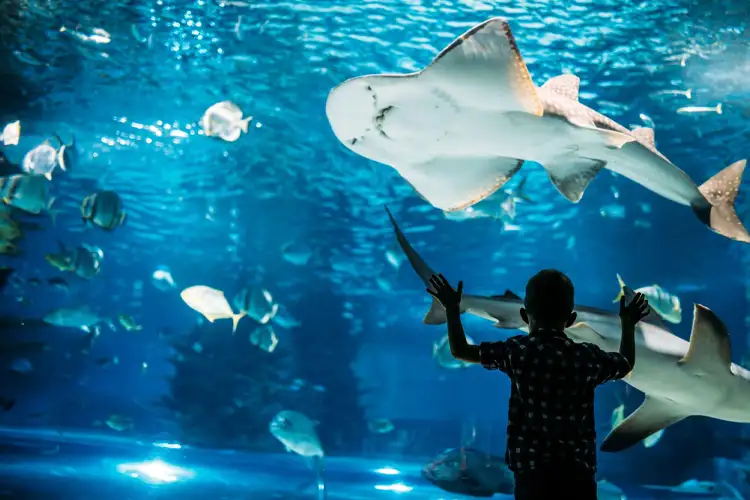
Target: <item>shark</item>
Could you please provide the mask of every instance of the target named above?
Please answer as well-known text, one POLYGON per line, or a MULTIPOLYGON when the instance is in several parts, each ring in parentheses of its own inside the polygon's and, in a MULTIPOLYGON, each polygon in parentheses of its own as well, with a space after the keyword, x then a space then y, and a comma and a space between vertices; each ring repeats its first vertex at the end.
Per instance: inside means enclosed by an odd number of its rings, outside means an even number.
MULTIPOLYGON (((606 452, 617 452, 628 448, 657 432, 690 416, 702 416, 731 422, 750 423, 750 371, 732 362, 729 333, 720 318, 704 305, 694 304, 691 336, 689 342, 673 334, 653 309, 636 328, 636 361, 632 371, 624 381, 645 395, 643 403, 608 434, 599 448, 606 452)), ((575 306, 579 321, 564 332, 575 342, 590 342, 609 352, 618 351, 622 327, 618 314, 593 307, 575 306)), ((523 299, 509 290, 500 295, 484 296, 463 294, 460 305, 460 311, 491 321, 497 328, 529 331, 520 315, 523 299)), ((386 209, 400 247, 419 278, 430 288, 429 279, 435 273, 410 244, 390 212, 386 209)), ((435 299, 423 319, 425 324, 438 325, 446 323, 445 309, 435 299)), ((626 285, 624 291, 627 302, 633 299, 635 292, 626 285)))
POLYGON ((570 202, 578 203, 592 180, 604 169, 613 171, 678 204, 690 207, 699 220, 720 235, 737 241, 750 242, 750 235, 737 215, 734 205, 747 161, 741 159, 724 168, 700 186, 656 149, 654 129, 645 127, 630 130, 579 101, 580 78, 572 74, 559 75, 538 86, 534 84, 506 19, 496 16, 469 29, 439 53, 425 69, 411 74, 378 74, 354 77, 334 87, 327 96, 325 112, 335 137, 348 149, 370 160, 393 167, 427 203, 446 212, 460 211, 494 194, 529 161, 542 165, 555 188, 570 202))

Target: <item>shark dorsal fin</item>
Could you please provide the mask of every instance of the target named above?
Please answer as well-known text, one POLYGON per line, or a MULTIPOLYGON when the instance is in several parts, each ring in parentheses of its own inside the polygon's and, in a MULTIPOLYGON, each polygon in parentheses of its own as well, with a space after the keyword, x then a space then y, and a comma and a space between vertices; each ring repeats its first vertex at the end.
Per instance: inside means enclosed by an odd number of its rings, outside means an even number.
POLYGON ((651 147, 655 149, 655 136, 653 128, 643 127, 639 127, 632 130, 632 134, 638 141, 651 147))
POLYGON ((572 74, 564 74, 551 78, 541 86, 543 88, 549 90, 572 100, 578 101, 580 81, 579 77, 572 74))
MULTIPOLYGON (((663 329, 669 332, 669 328, 663 320, 659 315, 653 308, 649 307, 650 313, 642 320, 645 322, 653 325, 663 329)), ((622 286, 622 292, 625 297, 626 304, 629 304, 633 299, 636 293, 633 289, 626 285, 622 286)))
POLYGON ((731 364, 731 346, 728 332, 724 324, 711 310, 700 304, 694 304, 694 316, 688 352, 680 362, 688 367, 693 366, 700 367, 701 372, 707 369, 721 367, 722 370, 729 371, 731 364))
POLYGON ((490 297, 496 299, 501 298, 519 300, 523 300, 520 296, 509 290, 507 290, 501 295, 493 295, 490 297))

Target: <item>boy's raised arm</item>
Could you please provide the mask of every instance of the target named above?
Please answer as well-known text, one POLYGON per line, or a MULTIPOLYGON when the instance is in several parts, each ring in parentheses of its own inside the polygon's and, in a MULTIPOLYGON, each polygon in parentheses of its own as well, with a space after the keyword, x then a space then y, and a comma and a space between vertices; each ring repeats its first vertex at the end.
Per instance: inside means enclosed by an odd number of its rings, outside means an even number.
POLYGON ((449 343, 451 352, 454 358, 470 363, 480 363, 480 352, 479 347, 468 343, 461 321, 460 314, 460 306, 463 284, 460 280, 456 290, 453 289, 444 276, 440 275, 433 275, 430 279, 430 283, 432 290, 428 288, 426 291, 436 298, 446 310, 449 343))

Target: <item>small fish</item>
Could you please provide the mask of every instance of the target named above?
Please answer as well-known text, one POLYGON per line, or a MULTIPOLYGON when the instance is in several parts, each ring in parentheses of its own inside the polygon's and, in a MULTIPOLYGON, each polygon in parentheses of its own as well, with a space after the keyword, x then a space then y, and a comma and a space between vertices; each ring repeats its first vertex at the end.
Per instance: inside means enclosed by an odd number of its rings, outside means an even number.
POLYGON ((624 493, 623 490, 614 484, 606 480, 598 480, 597 483, 597 496, 598 500, 628 500, 624 493))
POLYGON ((513 473, 509 470, 502 457, 497 457, 469 447, 463 447, 454 449, 448 449, 423 466, 421 473, 422 477, 428 482, 445 491, 475 497, 491 497, 495 494, 512 495, 514 490, 514 482, 513 473))
POLYGON ((41 175, 50 180, 52 179, 52 174, 58 165, 58 150, 50 144, 50 140, 46 140, 25 154, 22 163, 22 168, 25 173, 32 175, 41 175))
POLYGON ((99 28, 93 28, 91 36, 75 30, 70 30, 63 25, 58 31, 62 33, 67 32, 80 41, 87 43, 89 42, 97 44, 108 44, 111 40, 110 34, 104 30, 99 28))
POLYGON ((0 139, 5 146, 17 145, 20 139, 21 130, 20 121, 16 121, 6 125, 3 130, 0 134, 0 139))
POLYGON ((69 290, 69 286, 67 282, 62 278, 58 277, 48 278, 47 283, 52 286, 67 293, 69 290))
POLYGON ((234 33, 237 40, 241 41, 243 40, 241 22, 242 24, 242 16, 240 15, 234 28, 234 33))
POLYGON ((119 357, 115 356, 111 357, 100 357, 98 358, 94 361, 96 365, 102 367, 106 367, 112 365, 118 365, 119 363, 119 357))
POLYGON ((722 104, 720 103, 714 107, 696 106, 690 106, 678 108, 676 112, 680 114, 708 113, 722 114, 722 104))
POLYGON ((280 304, 278 304, 277 311, 273 318, 273 323, 278 326, 287 329, 295 328, 301 326, 301 324, 290 312, 287 308, 280 304))
POLYGON ((233 302, 234 306, 243 313, 246 314, 261 324, 265 324, 274 319, 279 309, 279 305, 275 303, 271 294, 269 291, 258 287, 253 287, 250 291, 243 289, 238 296, 236 296, 233 302))
POLYGON ((208 321, 213 322, 217 319, 222 319, 231 318, 233 323, 233 334, 236 330, 239 322, 248 312, 242 311, 238 314, 234 313, 223 292, 206 286, 199 285, 184 289, 180 295, 183 301, 191 308, 202 314, 208 321))
MULTIPOLYGON (((636 292, 641 293, 647 298, 650 308, 667 321, 671 323, 677 324, 681 322, 681 308, 680 299, 675 295, 669 293, 658 285, 655 284, 650 286, 638 288, 636 292)), ((617 279, 620 286, 620 292, 612 303, 618 302, 624 293, 624 289, 626 285, 619 274, 617 274, 617 279)))
POLYGON ((250 335, 249 339, 252 344, 270 353, 274 351, 278 344, 278 339, 272 326, 270 325, 264 325, 255 329, 250 335))
POLYGON ((655 96, 664 95, 680 95, 685 97, 688 99, 692 99, 692 89, 682 90, 676 90, 670 89, 668 90, 663 90, 657 91, 651 94, 655 96))
POLYGON ((689 479, 678 485, 674 486, 650 485, 643 485, 643 487, 648 489, 669 491, 673 493, 682 494, 701 494, 705 495, 710 494, 715 494, 718 489, 716 483, 709 481, 700 481, 696 479, 689 479))
POLYGON ((8 217, 0 217, 0 240, 13 241, 22 236, 22 232, 20 228, 20 224, 14 220, 8 217))
POLYGON ((68 172, 72 171, 77 166, 79 159, 79 155, 76 143, 76 139, 74 135, 72 138, 71 143, 67 144, 57 135, 54 136, 59 143, 59 147, 57 151, 57 160, 58 164, 63 171, 68 172))
POLYGON ((93 278, 99 274, 104 256, 103 251, 97 247, 91 247, 85 244, 81 244, 75 249, 74 256, 73 271, 80 277, 89 280, 93 278))
POLYGON ((215 104, 208 108, 201 119, 200 124, 206 136, 211 137, 217 137, 228 142, 233 142, 239 139, 243 131, 247 135, 249 122, 252 120, 252 116, 242 118, 243 113, 238 106, 229 101, 224 101, 215 104))
POLYGON ((142 325, 138 325, 134 318, 132 316, 125 314, 121 314, 117 317, 120 323, 127 331, 139 331, 143 329, 142 325))
MULTIPOLYGON (((450 351, 450 347, 448 335, 447 334, 438 341, 433 344, 432 355, 437 364, 443 368, 450 369, 460 369, 469 367, 471 364, 454 358, 450 351)), ((474 345, 474 341, 467 335, 467 342, 472 345, 474 345)))
POLYGON ((317 422, 311 421, 308 417, 301 413, 295 411, 283 410, 273 417, 269 426, 270 433, 284 445, 285 449, 289 452, 293 452, 305 457, 323 457, 324 453, 315 429, 317 422))
POLYGON ((403 262, 404 261, 404 257, 402 252, 396 249, 388 249, 385 253, 385 257, 388 262, 394 269, 398 270, 403 262))
POLYGON ((446 219, 456 221, 462 221, 479 219, 486 218, 492 218, 493 215, 483 210, 471 206, 464 209, 455 211, 447 212, 444 211, 443 214, 446 219))
POLYGON ((11 256, 18 255, 22 252, 14 243, 0 240, 0 255, 7 255, 11 256))
POLYGON ((652 118, 644 113, 639 113, 639 117, 646 126, 647 127, 652 129, 656 127, 655 123, 652 118))
POLYGON ((111 231, 125 223, 126 213, 122 208, 122 203, 118 194, 113 191, 100 191, 85 198, 81 205, 81 213, 84 224, 89 222, 107 231, 111 231))
POLYGON ((114 414, 109 416, 105 423, 109 427, 114 430, 120 432, 132 429, 134 426, 134 422, 132 418, 122 415, 114 414))
POLYGON ((312 257, 313 253, 309 246, 307 244, 300 242, 290 242, 282 246, 281 251, 284 259, 292 264, 299 266, 303 266, 307 264, 312 257))
POLYGON ((44 63, 40 61, 31 55, 25 52, 17 50, 14 50, 12 53, 19 61, 25 64, 36 66, 49 66, 49 63, 44 63))
POLYGON ((59 252, 55 254, 51 253, 45 255, 45 260, 51 265, 57 269, 64 272, 75 271, 76 253, 68 250, 63 242, 59 238, 57 241, 59 252))
POLYGON ((384 434, 392 432, 395 428, 394 424, 388 419, 382 418, 368 421, 368 429, 371 433, 378 434, 384 434))
POLYGON ((26 358, 18 358, 13 361, 8 369, 11 371, 19 374, 26 375, 30 373, 34 370, 33 364, 26 358))
POLYGON ((165 266, 160 266, 152 273, 152 282, 155 287, 160 290, 164 291, 176 288, 176 285, 174 280, 169 269, 165 266))
POLYGON ((67 255, 59 254, 45 254, 45 260, 51 265, 57 269, 61 271, 74 271, 75 267, 74 260, 67 255))
POLYGON ((54 326, 77 328, 82 329, 85 327, 90 328, 104 320, 96 314, 92 312, 86 307, 80 308, 59 308, 48 314, 43 317, 43 321, 54 326))
POLYGON ((38 214, 46 210, 49 212, 54 221, 54 214, 51 209, 55 200, 49 196, 49 191, 50 181, 43 176, 18 174, 5 177, 0 177, 0 195, 4 203, 29 213, 34 214, 38 214))
POLYGON ((656 445, 661 439, 666 429, 662 429, 649 436, 643 440, 643 444, 645 448, 650 448, 656 445))
POLYGON ((602 217, 607 217, 612 218, 621 219, 625 218, 626 210, 624 206, 620 204, 609 204, 601 207, 599 212, 602 217))

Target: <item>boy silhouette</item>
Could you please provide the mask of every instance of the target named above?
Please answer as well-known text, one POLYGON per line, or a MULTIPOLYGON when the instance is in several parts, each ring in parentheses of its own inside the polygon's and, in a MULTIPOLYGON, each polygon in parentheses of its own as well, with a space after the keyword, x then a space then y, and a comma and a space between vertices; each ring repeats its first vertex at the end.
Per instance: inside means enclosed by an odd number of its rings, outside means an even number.
POLYGON ((507 374, 511 380, 505 461, 515 477, 515 500, 550 500, 564 497, 579 500, 593 500, 597 499, 596 470, 596 439, 594 417, 594 389, 605 382, 622 378, 631 372, 635 362, 635 326, 649 313, 648 303, 643 295, 638 293, 628 306, 622 297, 620 303, 622 334, 619 353, 609 353, 590 343, 574 343, 563 331, 575 323, 573 284, 565 274, 556 270, 543 270, 532 277, 527 284, 524 306, 519 313, 529 328, 529 334, 515 336, 500 342, 483 342, 478 346, 468 344, 460 318, 460 304, 463 285, 460 281, 455 291, 442 274, 432 277, 427 292, 434 296, 446 310, 451 353, 455 358, 471 363, 480 363, 488 370, 499 370, 507 374))

